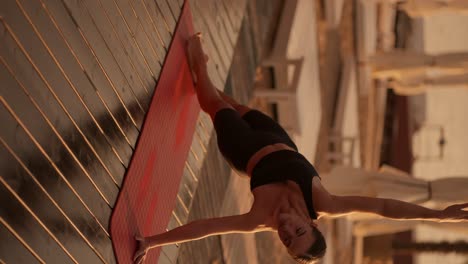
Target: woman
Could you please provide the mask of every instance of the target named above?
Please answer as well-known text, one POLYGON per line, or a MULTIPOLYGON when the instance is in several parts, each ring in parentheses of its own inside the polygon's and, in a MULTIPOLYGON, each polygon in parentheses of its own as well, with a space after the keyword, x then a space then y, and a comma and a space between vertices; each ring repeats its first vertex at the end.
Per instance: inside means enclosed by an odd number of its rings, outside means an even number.
POLYGON ((453 205, 442 211, 434 210, 395 200, 353 196, 336 196, 328 193, 320 183, 320 178, 314 168, 298 151, 297 147, 282 128, 270 118, 260 112, 239 104, 215 88, 209 78, 206 66, 206 56, 202 49, 200 33, 188 40, 187 50, 194 79, 197 96, 202 109, 209 114, 213 122, 217 135, 219 149, 226 159, 233 167, 249 176, 254 202, 250 211, 246 214, 195 221, 161 234, 143 238, 138 237, 139 247, 135 255, 135 263, 141 263, 149 249, 165 245, 190 241, 214 235, 233 233, 247 233, 265 231, 276 231, 280 239, 292 257, 301 263, 310 263, 321 258, 325 254, 326 244, 314 220, 323 216, 339 216, 354 212, 364 212, 377 214, 388 218, 455 222, 468 220, 468 212, 463 210, 468 204, 453 205))

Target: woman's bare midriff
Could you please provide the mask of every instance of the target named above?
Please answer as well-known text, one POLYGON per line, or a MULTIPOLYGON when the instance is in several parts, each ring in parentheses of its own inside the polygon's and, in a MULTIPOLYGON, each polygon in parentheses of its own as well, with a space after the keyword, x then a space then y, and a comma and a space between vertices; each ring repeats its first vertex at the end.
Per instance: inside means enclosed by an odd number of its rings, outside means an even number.
POLYGON ((296 150, 283 143, 276 143, 278 144, 274 144, 266 146, 262 148, 253 155, 248 161, 246 170, 247 174, 250 177, 253 170, 260 160, 267 155, 274 152, 282 150, 287 150, 296 151, 296 150))

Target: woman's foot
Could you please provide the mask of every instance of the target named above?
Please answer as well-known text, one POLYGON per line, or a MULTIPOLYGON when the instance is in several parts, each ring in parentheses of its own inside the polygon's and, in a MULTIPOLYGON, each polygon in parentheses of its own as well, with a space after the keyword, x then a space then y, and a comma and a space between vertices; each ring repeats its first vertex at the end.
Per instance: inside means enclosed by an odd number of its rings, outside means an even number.
POLYGON ((209 77, 207 69, 207 57, 202 48, 201 35, 202 34, 198 33, 187 40, 187 55, 195 86, 195 90, 199 104, 202 110, 207 113, 213 118, 218 110, 224 108, 231 108, 231 106, 221 98, 209 77))
POLYGON ((208 60, 208 56, 204 53, 201 41, 202 35, 201 33, 196 33, 195 35, 191 36, 187 42, 187 50, 188 60, 189 66, 191 70, 193 79, 196 84, 199 77, 203 74, 207 74, 206 69, 206 63, 208 60))

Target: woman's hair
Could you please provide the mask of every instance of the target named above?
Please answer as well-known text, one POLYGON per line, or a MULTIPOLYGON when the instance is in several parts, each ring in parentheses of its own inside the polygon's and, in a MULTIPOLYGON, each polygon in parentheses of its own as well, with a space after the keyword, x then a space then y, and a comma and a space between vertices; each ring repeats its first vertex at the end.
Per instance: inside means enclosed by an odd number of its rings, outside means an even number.
POLYGON ((312 232, 314 235, 316 239, 315 241, 308 250, 304 253, 300 255, 296 255, 291 252, 288 251, 289 253, 296 262, 302 264, 311 264, 315 263, 319 260, 325 255, 326 249, 326 242, 323 235, 316 227, 312 227, 312 232))

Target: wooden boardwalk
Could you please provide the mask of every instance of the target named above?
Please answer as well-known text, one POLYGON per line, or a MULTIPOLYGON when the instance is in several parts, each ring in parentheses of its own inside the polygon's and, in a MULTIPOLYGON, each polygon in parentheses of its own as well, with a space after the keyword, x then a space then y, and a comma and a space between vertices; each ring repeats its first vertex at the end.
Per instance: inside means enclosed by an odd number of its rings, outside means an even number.
MULTIPOLYGON (((0 263, 116 263, 108 230, 109 219, 147 111, 183 4, 183 0, 3 0, 0 9, 0 78, 1 152, 0 183, 2 208, 0 212, 0 263)), ((244 11, 245 1, 193 0, 191 4, 195 28, 203 33, 210 61, 209 70, 217 87, 224 87, 231 62, 244 11)), ((206 115, 201 115, 187 162, 180 194, 176 203, 170 227, 186 222, 204 156, 207 150, 212 127, 206 115)), ((164 252, 162 261, 174 263, 168 248, 164 252)))

